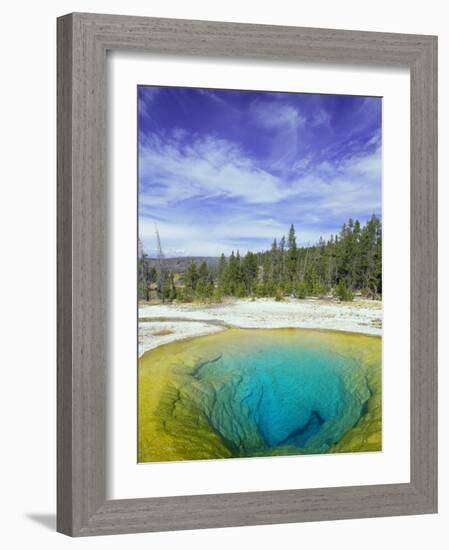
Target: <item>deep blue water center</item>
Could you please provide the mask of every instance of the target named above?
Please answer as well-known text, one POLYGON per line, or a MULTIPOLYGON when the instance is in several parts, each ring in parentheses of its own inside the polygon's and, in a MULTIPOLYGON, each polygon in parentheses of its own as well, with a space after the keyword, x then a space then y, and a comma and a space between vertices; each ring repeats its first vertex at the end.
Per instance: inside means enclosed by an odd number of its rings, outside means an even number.
POLYGON ((317 453, 324 452, 337 443, 345 433, 353 427, 364 413, 364 406, 371 394, 365 380, 358 380, 356 387, 352 382, 357 364, 349 359, 327 351, 297 347, 266 346, 263 349, 229 352, 199 366, 195 371, 194 376, 203 410, 213 428, 234 452, 243 456, 260 453, 267 450, 292 448, 297 452, 317 453))

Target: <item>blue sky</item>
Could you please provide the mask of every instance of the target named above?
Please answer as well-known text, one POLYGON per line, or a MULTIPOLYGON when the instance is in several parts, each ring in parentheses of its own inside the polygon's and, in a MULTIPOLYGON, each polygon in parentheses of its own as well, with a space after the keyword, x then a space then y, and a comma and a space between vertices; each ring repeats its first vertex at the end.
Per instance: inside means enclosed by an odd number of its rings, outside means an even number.
POLYGON ((373 214, 381 215, 381 98, 355 96, 259 92, 138 86, 139 170, 139 232, 145 251, 153 257, 155 253, 155 222, 159 229, 165 254, 169 256, 209 256, 267 249, 273 240, 287 234, 291 222, 295 225, 299 245, 315 244, 321 235, 326 238, 340 230, 342 224, 351 217, 364 222, 373 214))

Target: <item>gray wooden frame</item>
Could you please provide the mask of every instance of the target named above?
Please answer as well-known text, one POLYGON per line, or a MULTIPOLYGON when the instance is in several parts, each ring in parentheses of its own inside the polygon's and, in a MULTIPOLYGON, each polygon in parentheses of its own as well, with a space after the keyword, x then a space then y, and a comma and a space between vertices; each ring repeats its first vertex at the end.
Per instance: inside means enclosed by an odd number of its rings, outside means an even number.
POLYGON ((437 511, 437 37, 428 36, 147 18, 75 13, 58 18, 58 445, 57 530, 73 536, 203 528, 432 513, 437 511), (411 70, 411 477, 410 483, 363 486, 118 500, 106 500, 106 385, 108 358, 107 353, 107 257, 106 96, 105 60, 107 50, 132 50, 149 53, 237 58, 406 66, 411 70))

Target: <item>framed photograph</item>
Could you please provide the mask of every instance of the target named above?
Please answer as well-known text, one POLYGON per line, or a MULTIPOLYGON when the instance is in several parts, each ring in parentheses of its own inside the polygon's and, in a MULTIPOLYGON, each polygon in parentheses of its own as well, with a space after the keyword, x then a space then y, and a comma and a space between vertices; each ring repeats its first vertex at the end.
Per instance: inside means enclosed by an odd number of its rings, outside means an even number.
POLYGON ((76 536, 430 513, 437 512, 437 37, 72 13, 58 19, 58 532, 76 536))

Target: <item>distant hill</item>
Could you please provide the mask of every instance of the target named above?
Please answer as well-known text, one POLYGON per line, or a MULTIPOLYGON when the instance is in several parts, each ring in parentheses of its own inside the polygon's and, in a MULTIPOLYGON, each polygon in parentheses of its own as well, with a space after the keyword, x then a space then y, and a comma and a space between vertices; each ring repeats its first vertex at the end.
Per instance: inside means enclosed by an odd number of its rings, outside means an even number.
MULTIPOLYGON (((177 272, 184 272, 192 262, 196 263, 198 267, 204 260, 209 268, 213 269, 217 267, 219 262, 219 257, 205 257, 201 256, 197 257, 191 256, 186 257, 164 258, 164 265, 172 271, 177 272)), ((158 260, 154 258, 149 258, 149 262, 150 266, 157 266, 158 260)))

